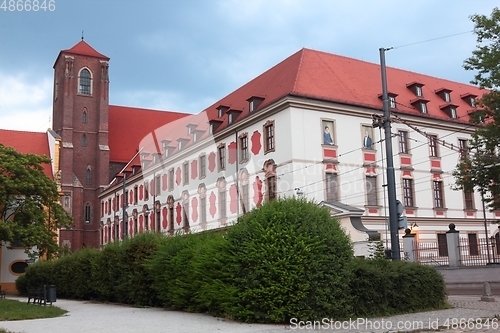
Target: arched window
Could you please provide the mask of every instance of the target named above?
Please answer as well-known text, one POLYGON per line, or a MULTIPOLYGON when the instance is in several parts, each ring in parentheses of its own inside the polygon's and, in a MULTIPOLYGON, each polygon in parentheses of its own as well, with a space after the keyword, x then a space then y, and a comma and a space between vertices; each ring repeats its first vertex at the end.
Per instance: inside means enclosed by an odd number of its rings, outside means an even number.
POLYGON ((88 201, 85 205, 84 212, 84 219, 85 223, 89 224, 91 219, 91 206, 89 202, 88 201))
POLYGON ((84 108, 82 114, 82 123, 86 123, 85 124, 88 122, 88 115, 87 111, 88 112, 87 108, 84 108))
POLYGON ((86 68, 82 68, 79 74, 79 78, 78 93, 80 94, 87 95, 91 95, 92 93, 92 77, 91 72, 86 68))
POLYGON ((86 147, 87 145, 87 138, 86 134, 83 134, 82 137, 82 141, 81 143, 82 147, 86 147))
POLYGON ((92 181, 91 169, 90 166, 88 166, 86 172, 86 184, 90 185, 92 181))

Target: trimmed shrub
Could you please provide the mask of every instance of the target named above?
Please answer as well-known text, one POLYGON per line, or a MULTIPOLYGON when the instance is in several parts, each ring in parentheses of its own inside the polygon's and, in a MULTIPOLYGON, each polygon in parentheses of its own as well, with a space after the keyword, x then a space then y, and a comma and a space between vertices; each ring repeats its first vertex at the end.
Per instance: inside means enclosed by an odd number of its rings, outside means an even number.
POLYGON ((268 202, 239 219, 238 223, 228 230, 224 261, 227 279, 221 287, 231 291, 226 302, 225 312, 237 320, 248 322, 288 323, 292 317, 301 320, 320 320, 324 318, 348 318, 352 312, 352 305, 349 288, 351 277, 350 263, 353 257, 353 252, 349 238, 335 219, 331 218, 329 211, 305 200, 292 198, 280 199, 268 202))
POLYGON ((217 305, 213 300, 221 297, 219 295, 210 299, 209 295, 213 292, 218 294, 225 292, 219 289, 210 291, 217 278, 222 266, 216 258, 219 254, 220 244, 225 241, 221 233, 206 232, 197 234, 191 234, 168 238, 163 243, 149 266, 155 281, 154 286, 161 304, 166 308, 196 312, 215 312, 217 305))
POLYGON ((419 264, 399 261, 393 262, 386 260, 370 260, 356 259, 353 263, 353 269, 354 277, 351 281, 350 286, 354 297, 355 311, 356 317, 364 317, 383 316, 441 308, 446 304, 446 290, 444 280, 441 274, 431 267, 423 266, 419 264))

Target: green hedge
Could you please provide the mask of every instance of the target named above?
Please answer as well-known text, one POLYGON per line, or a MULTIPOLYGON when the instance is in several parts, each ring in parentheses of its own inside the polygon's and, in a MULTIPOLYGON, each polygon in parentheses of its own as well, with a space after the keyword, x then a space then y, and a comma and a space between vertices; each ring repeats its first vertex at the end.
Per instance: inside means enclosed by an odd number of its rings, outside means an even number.
POLYGON ((355 259, 349 238, 335 219, 331 218, 328 210, 318 207, 315 203, 296 199, 279 199, 265 204, 240 218, 238 223, 226 230, 168 237, 150 233, 141 234, 122 242, 109 244, 101 250, 85 249, 53 261, 35 263, 28 268, 25 275, 17 279, 16 285, 21 294, 28 289, 46 284, 55 284, 59 298, 91 299, 144 306, 160 306, 170 309, 210 313, 214 315, 246 322, 289 323, 291 318, 298 320, 341 319, 390 315, 442 307, 445 302, 445 286, 442 276, 432 268, 412 263, 355 259))
POLYGON ((355 259, 352 264, 354 276, 349 286, 353 292, 356 317, 365 317, 382 316, 441 308, 445 305, 446 296, 444 279, 440 273, 433 268, 414 263, 400 261, 394 262, 380 259, 374 260, 355 259))

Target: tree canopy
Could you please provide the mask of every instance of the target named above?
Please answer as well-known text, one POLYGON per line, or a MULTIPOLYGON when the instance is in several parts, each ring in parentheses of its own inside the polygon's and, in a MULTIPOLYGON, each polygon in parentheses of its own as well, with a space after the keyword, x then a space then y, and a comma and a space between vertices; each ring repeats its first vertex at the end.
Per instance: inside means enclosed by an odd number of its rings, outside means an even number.
POLYGON ((500 209, 500 79, 500 12, 499 8, 494 8, 490 16, 476 14, 469 18, 474 22, 474 32, 477 37, 477 48, 472 52, 472 56, 464 61, 464 69, 476 72, 471 83, 486 89, 484 95, 477 99, 477 111, 471 114, 470 122, 478 126, 469 141, 468 153, 466 158, 459 163, 454 171, 456 179, 456 188, 471 192, 476 189, 484 196, 486 204, 492 209, 500 209))
POLYGON ((51 162, 50 158, 31 154, 22 154, 11 148, 0 144, 0 241, 7 242, 26 248, 31 255, 38 256, 46 255, 50 257, 56 254, 58 249, 57 238, 57 228, 69 226, 71 222, 71 218, 60 204, 59 192, 56 183, 44 174, 43 165, 51 162))

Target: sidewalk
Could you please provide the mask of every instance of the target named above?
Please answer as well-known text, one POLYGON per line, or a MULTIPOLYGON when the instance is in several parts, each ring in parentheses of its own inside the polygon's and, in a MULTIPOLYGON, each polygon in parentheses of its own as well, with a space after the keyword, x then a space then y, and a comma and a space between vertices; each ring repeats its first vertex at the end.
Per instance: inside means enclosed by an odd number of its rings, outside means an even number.
MULTIPOLYGON (((341 323, 325 321, 316 325, 304 323, 299 328, 299 323, 293 323, 289 325, 267 325, 238 323, 206 315, 172 311, 154 308, 137 308, 119 305, 94 303, 82 301, 64 300, 59 300, 54 304, 69 311, 67 315, 57 318, 42 319, 6 322, 0 322, 0 327, 16 333, 86 333, 90 332, 101 333, 124 333, 133 332, 162 333, 166 332, 177 333, 211 332, 224 333, 272 333, 302 331, 325 331, 341 333, 364 332, 382 333, 387 332, 416 332, 436 328, 448 333, 475 332, 491 333, 500 331, 500 298, 493 302, 479 302, 480 296, 450 296, 449 301, 454 307, 454 309, 416 313, 383 318, 364 319, 364 318, 353 319, 351 323, 344 323, 344 329, 341 323), (489 318, 490 329, 485 328, 484 322, 475 321, 479 318, 489 318)), ((25 302, 26 298, 7 297, 25 302)))

